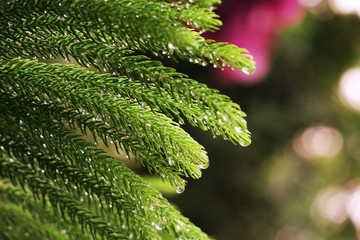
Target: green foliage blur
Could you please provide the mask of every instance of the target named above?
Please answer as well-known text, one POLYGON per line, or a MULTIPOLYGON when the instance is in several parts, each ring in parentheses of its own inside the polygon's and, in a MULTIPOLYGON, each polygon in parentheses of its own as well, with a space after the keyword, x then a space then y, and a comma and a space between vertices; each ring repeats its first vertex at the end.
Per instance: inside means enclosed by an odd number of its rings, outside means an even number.
POLYGON ((327 10, 321 13, 308 12, 302 23, 284 32, 279 38, 273 53, 271 72, 263 82, 253 86, 235 85, 227 86, 221 85, 209 69, 196 68, 192 65, 186 64, 178 66, 181 70, 228 95, 239 104, 248 115, 247 119, 253 142, 248 148, 240 148, 218 138, 213 138, 208 134, 187 126, 187 130, 207 149, 210 159, 210 166, 199 181, 190 181, 184 194, 169 197, 183 213, 206 232, 217 239, 262 240, 266 239, 283 240, 345 240, 356 239, 357 233, 355 220, 349 218, 352 213, 360 219, 360 212, 356 214, 356 206, 352 209, 341 208, 342 201, 333 201, 334 205, 320 202, 320 209, 316 209, 315 202, 321 193, 332 187, 349 194, 356 188, 360 178, 360 113, 347 107, 339 100, 338 91, 340 77, 346 70, 352 67, 360 66, 360 18, 355 15, 338 15, 327 10), (294 149, 295 139, 308 127, 321 125, 335 129, 342 135, 342 141, 338 142, 340 152, 334 156, 307 158, 298 154, 294 149), (331 219, 326 219, 321 215, 321 211, 330 211, 331 219))

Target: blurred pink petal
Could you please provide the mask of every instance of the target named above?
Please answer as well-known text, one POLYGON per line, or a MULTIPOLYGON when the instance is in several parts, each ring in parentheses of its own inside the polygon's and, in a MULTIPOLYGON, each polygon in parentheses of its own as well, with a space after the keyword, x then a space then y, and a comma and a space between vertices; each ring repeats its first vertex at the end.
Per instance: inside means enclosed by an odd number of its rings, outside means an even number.
POLYGON ((223 0, 223 4, 219 7, 218 12, 224 25, 221 30, 213 34, 205 36, 216 40, 235 44, 242 48, 246 48, 254 57, 256 64, 256 71, 248 76, 239 70, 234 71, 227 68, 222 71, 216 69, 216 73, 223 83, 230 83, 253 84, 260 82, 265 78, 270 69, 271 53, 279 33, 286 28, 300 22, 304 15, 304 11, 295 0, 245 0, 239 1, 223 0))

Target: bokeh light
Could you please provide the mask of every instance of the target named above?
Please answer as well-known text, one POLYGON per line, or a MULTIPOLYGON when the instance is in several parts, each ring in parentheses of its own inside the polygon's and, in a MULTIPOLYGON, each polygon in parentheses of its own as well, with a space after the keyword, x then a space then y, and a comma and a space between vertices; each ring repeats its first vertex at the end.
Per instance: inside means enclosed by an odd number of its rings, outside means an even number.
MULTIPOLYGON (((356 203, 360 201, 355 190, 360 184, 360 180, 352 182, 360 176, 360 142, 359 113, 355 109, 360 110, 360 69, 359 59, 360 39, 360 20, 355 9, 360 0, 343 1, 321 0, 258 0, 234 1, 228 0, 219 11, 225 23, 214 39, 233 43, 246 48, 253 54, 257 65, 257 71, 249 76, 239 72, 227 75, 230 71, 217 69, 218 75, 211 74, 211 84, 217 84, 217 80, 232 84, 253 84, 248 86, 221 85, 221 91, 228 93, 246 110, 253 137, 253 144, 243 151, 220 144, 213 139, 205 143, 209 145, 209 156, 223 161, 213 161, 215 165, 213 169, 221 169, 221 173, 209 173, 215 179, 205 180, 203 185, 192 190, 198 194, 194 201, 206 202, 211 209, 216 209, 215 218, 222 220, 211 222, 204 213, 203 219, 210 234, 220 239, 266 239, 279 240, 360 239, 360 229, 357 218, 360 214, 356 203), (353 4, 346 11, 340 6, 345 4, 353 4), (209 185, 215 181, 217 185, 215 190, 209 185), (204 194, 203 189, 211 189, 211 193, 204 194), (218 198, 213 198, 211 194, 216 194, 224 203, 218 198)), ((181 203, 185 203, 190 210, 197 211, 190 198, 184 198, 181 203)), ((210 73, 204 76, 203 83, 208 83, 210 73)))
POLYGON ((302 131, 299 135, 294 138, 293 143, 293 147, 296 153, 300 156, 304 158, 309 160, 323 158, 330 158, 334 157, 339 154, 343 146, 343 139, 341 133, 337 129, 323 125, 315 125, 317 126, 312 126, 302 131))
POLYGON ((359 233, 360 229, 360 184, 354 184, 355 180, 350 183, 352 184, 347 184, 341 187, 330 187, 322 189, 317 195, 315 199, 312 204, 310 212, 312 219, 318 224, 328 230, 335 230, 339 228, 348 218, 359 233))
POLYGON ((342 14, 352 14, 354 13, 360 16, 360 1, 356 0, 330 0, 330 6, 334 12, 342 14))
POLYGON ((353 190, 346 203, 346 211, 349 217, 356 228, 358 230, 360 230, 360 185, 353 190))
POLYGON ((335 230, 338 225, 340 225, 346 221, 347 217, 346 204, 349 197, 347 193, 343 189, 339 187, 330 187, 321 190, 317 195, 311 207, 310 213, 313 220, 323 227, 331 227, 335 230))
POLYGON ((357 68, 352 68, 348 70, 341 76, 339 86, 339 94, 340 98, 345 105, 354 109, 358 111, 360 111, 360 67, 355 67, 357 68))

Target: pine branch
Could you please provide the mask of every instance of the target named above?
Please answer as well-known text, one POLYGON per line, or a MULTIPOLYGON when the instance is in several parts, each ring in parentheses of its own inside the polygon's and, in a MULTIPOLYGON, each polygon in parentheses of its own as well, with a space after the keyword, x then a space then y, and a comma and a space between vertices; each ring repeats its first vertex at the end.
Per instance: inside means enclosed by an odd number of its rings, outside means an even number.
POLYGON ((20 163, 11 158, 2 155, 0 158, 0 168, 2 177, 10 178, 15 186, 18 182, 23 188, 26 183, 35 195, 35 197, 45 201, 45 197, 48 197, 50 202, 54 208, 59 210, 63 216, 67 213, 74 224, 80 223, 83 226, 89 227, 91 232, 96 239, 96 232, 101 236, 107 236, 111 239, 127 239, 126 236, 113 227, 100 220, 98 216, 92 214, 92 213, 81 206, 81 202, 75 200, 71 198, 62 190, 54 186, 45 178, 29 169, 26 165, 20 163))
POLYGON ((3 4, 3 11, 2 21, 11 25, 26 20, 27 16, 31 18, 42 16, 41 25, 36 25, 39 31, 47 29, 51 31, 58 30, 67 34, 84 36, 98 43, 106 43, 112 45, 118 45, 135 50, 152 52, 155 56, 159 53, 172 57, 189 60, 196 63, 205 64, 210 63, 217 67, 230 66, 248 73, 254 71, 254 64, 246 50, 237 48, 236 46, 223 43, 214 44, 212 40, 206 40, 196 32, 181 24, 174 25, 172 17, 178 13, 166 3, 152 3, 144 0, 138 1, 127 0, 111 2, 105 2, 101 5, 95 0, 70 1, 66 2, 59 0, 32 0, 35 1, 17 1, 13 4, 3 4))
POLYGON ((0 234, 1 239, 25 239, 27 238, 44 240, 49 239, 57 239, 64 240, 69 238, 53 226, 44 223, 40 224, 33 220, 31 215, 23 211, 18 205, 1 202, 0 205, 0 223, 0 232, 5 235, 3 238, 0 234))
MULTIPOLYGON (((69 238, 142 239, 208 239, 207 235, 185 218, 165 199, 131 170, 99 148, 98 141, 126 154, 153 173, 177 187, 179 193, 184 190, 187 177, 200 178, 202 169, 208 167, 208 160, 204 148, 179 127, 185 120, 192 125, 244 146, 251 143, 243 111, 227 97, 147 56, 168 57, 175 61, 185 60, 202 65, 210 64, 216 67, 232 67, 248 73, 254 70, 254 63, 246 50, 226 43, 216 43, 201 36, 201 32, 217 30, 222 24, 213 10, 220 0, 175 1, 143 0, 6 0, 0 2, 0 173, 2 178, 11 180, 13 185, 21 184, 23 191, 32 191, 34 198, 14 187, 9 187, 5 180, 0 182, 0 220, 17 226, 20 231, 31 231, 33 237, 57 239, 69 238), (68 64, 40 63, 37 59, 47 61, 62 57, 68 64), (43 210, 41 206, 52 206, 56 213, 43 210), (95 143, 84 140, 87 134, 95 143), (37 222, 24 221, 33 217, 37 222), (67 229, 66 236, 59 229, 67 229), (66 227, 70 221, 75 227, 66 227), (80 226, 86 232, 81 236, 80 226), (21 205, 27 210, 23 211, 17 205, 21 205), (76 61, 81 67, 72 65, 76 61)), ((8 239, 23 237, 2 224, 0 228, 0 238, 8 239)))
MULTIPOLYGON (((177 162, 176 167, 187 176, 191 176, 197 178, 201 176, 200 165, 207 164, 208 160, 203 150, 202 146, 197 143, 185 132, 166 117, 135 104, 107 93, 101 93, 95 88, 83 88, 80 83, 71 82, 71 80, 57 75, 46 69, 51 67, 51 65, 41 64, 30 61, 12 60, 5 63, 0 61, 2 82, 0 83, 4 89, 8 87, 10 91, 12 90, 19 93, 26 88, 28 93, 33 93, 37 88, 36 96, 31 96, 34 100, 39 99, 44 102, 51 102, 55 104, 64 104, 65 107, 75 107, 80 111, 85 111, 90 113, 96 118, 101 119, 110 125, 119 126, 126 132, 128 136, 135 134, 136 139, 146 148, 165 155, 166 159, 170 158, 177 157, 177 162)), ((60 68, 65 70, 68 67, 59 65, 60 68)))
MULTIPOLYGON (((20 207, 32 215, 32 221, 35 220, 39 221, 42 224, 47 224, 53 226, 57 226, 57 229, 61 229, 61 233, 59 235, 63 238, 59 238, 61 239, 88 239, 92 237, 89 235, 76 225, 71 225, 64 221, 63 218, 59 217, 54 210, 51 210, 49 205, 46 201, 45 205, 40 203, 34 199, 32 195, 24 192, 21 188, 13 186, 6 181, 0 181, 0 196, 1 202, 6 203, 4 204, 10 203, 19 207, 20 207)), ((18 225, 18 221, 14 221, 12 225, 1 224, 5 229, 2 230, 3 233, 11 232, 18 225)), ((51 229, 51 232, 56 232, 56 229, 51 229)), ((58 239, 58 238, 53 237, 49 239, 58 239)), ((40 230, 36 230, 41 233, 41 228, 40 230)))
MULTIPOLYGON (((64 184, 68 192, 67 196, 71 196, 71 190, 72 188, 77 190, 79 197, 83 191, 89 193, 87 202, 90 212, 99 209, 94 206, 101 206, 99 214, 104 217, 103 222, 108 224, 111 223, 115 226, 126 226, 129 231, 121 229, 121 232, 127 236, 132 234, 144 239, 156 239, 156 230, 151 226, 147 220, 147 216, 143 216, 140 213, 137 217, 131 218, 125 218, 123 212, 129 217, 134 210, 133 207, 134 203, 132 204, 126 203, 119 193, 111 189, 110 185, 105 183, 100 177, 92 176, 86 171, 70 166, 68 166, 59 159, 48 159, 39 151, 33 149, 26 149, 31 151, 33 155, 36 155, 36 160, 28 157, 29 156, 17 156, 17 152, 21 152, 24 145, 13 144, 11 147, 7 146, 2 141, 2 143, 11 153, 11 159, 15 159, 24 163, 30 162, 32 166, 32 171, 39 171, 44 174, 47 178, 52 179, 54 185, 59 186, 62 192, 66 191, 63 186, 64 184), (142 231, 132 232, 133 229, 140 229, 142 231), (118 216, 120 220, 115 219, 118 216), (110 214, 112 214, 110 219, 110 214)), ((84 198, 74 197, 72 199, 77 199, 81 203, 85 202, 84 198)))
MULTIPOLYGON (((3 108, 3 112, 6 113, 6 110, 12 112, 18 112, 21 108, 28 116, 28 112, 36 113, 35 122, 44 117, 51 119, 53 118, 59 122, 63 122, 75 131, 80 128, 83 134, 86 135, 88 128, 92 134, 102 140, 106 144, 114 145, 116 149, 124 151, 127 155, 134 154, 136 160, 147 167, 150 172, 154 172, 161 176, 165 180, 166 180, 180 188, 184 188, 185 184, 184 180, 180 178, 178 171, 172 167, 168 167, 168 159, 165 158, 160 154, 153 153, 146 149, 140 147, 140 145, 136 139, 131 138, 119 129, 112 127, 108 124, 83 111, 79 111, 76 109, 59 107, 47 104, 35 103, 34 100, 27 101, 23 99, 11 97, 6 94, 2 94, 2 101, 6 104, 3 108), (23 106, 28 106, 25 110, 23 106), (6 105, 12 106, 6 108, 6 105)), ((63 128, 60 124, 57 128, 63 128)))
MULTIPOLYGON (((184 218, 163 199, 159 197, 159 193, 150 189, 146 184, 140 184, 141 180, 118 162, 106 156, 98 149, 94 148, 90 148, 90 145, 76 138, 70 133, 66 133, 65 129, 61 131, 61 126, 54 123, 49 123, 50 127, 42 127, 51 131, 47 132, 34 126, 30 126, 26 128, 26 121, 30 121, 34 124, 42 124, 37 115, 31 117, 34 113, 27 109, 23 112, 22 120, 17 123, 11 122, 5 124, 7 130, 11 132, 16 132, 12 128, 19 129, 23 128, 24 138, 30 138, 29 142, 16 147, 23 139, 12 135, 10 139, 16 140, 15 142, 11 142, 6 139, 0 141, 0 145, 4 146, 7 150, 11 149, 11 156, 13 159, 30 158, 34 155, 39 166, 34 165, 34 160, 22 160, 24 163, 29 162, 32 166, 32 170, 41 172, 51 179, 55 179, 55 185, 60 183, 59 178, 67 182, 65 190, 70 191, 75 185, 78 192, 88 192, 90 195, 95 194, 97 199, 104 199, 99 203, 104 207, 101 209, 116 211, 121 215, 124 211, 127 218, 122 220, 122 225, 129 229, 133 226, 139 226, 135 229, 141 229, 142 233, 129 233, 135 236, 141 236, 141 239, 156 239, 156 235, 149 236, 148 234, 157 229, 159 230, 164 229, 165 233, 186 237, 188 233, 180 229, 191 229, 192 234, 199 231, 184 218), (46 154, 39 152, 40 151, 44 152, 49 151, 60 158, 47 159, 46 154), (24 152, 30 151, 33 155, 18 155, 24 152), (36 149, 29 149, 26 146, 34 145, 36 143, 36 149), (145 195, 149 201, 146 202, 140 201, 145 195), (134 220, 130 218, 134 212, 137 213, 134 220), (91 180, 91 175, 95 176, 98 180, 91 180), (86 170, 91 173, 80 173, 86 170), (70 166, 65 167, 67 161, 70 166), (21 148, 27 148, 22 151, 21 148), (32 127, 33 131, 29 131, 32 127)), ((20 117, 21 109, 15 104, 14 109, 7 109, 20 117)), ((199 233, 199 239, 204 239, 203 235, 199 233)), ((11 107, 13 102, 7 102, 11 107)), ((1 134, 5 136, 6 132, 1 134)), ((7 121, 11 121, 10 117, 7 121)))
MULTIPOLYGON (((150 60, 143 56, 131 56, 131 51, 118 49, 109 47, 103 44, 95 44, 90 41, 79 41, 78 39, 60 35, 42 40, 38 40, 36 37, 16 35, 14 32, 14 40, 4 41, 3 48, 3 52, 10 57, 18 55, 19 53, 12 50, 19 46, 26 48, 29 44, 37 43, 37 47, 29 54, 20 54, 25 57, 40 55, 44 56, 46 53, 59 54, 69 60, 69 55, 73 57, 80 63, 86 66, 94 66, 98 69, 126 75, 132 79, 132 82, 126 79, 116 80, 114 76, 108 81, 108 85, 118 94, 125 91, 125 95, 134 98, 143 103, 148 103, 152 108, 156 108, 171 117, 173 114, 182 124, 181 114, 194 126, 199 127, 204 130, 209 130, 215 135, 221 135, 225 138, 235 142, 239 142, 243 145, 248 145, 250 142, 246 125, 243 118, 244 114, 237 110, 241 109, 236 104, 232 104, 226 96, 220 95, 214 90, 209 89, 204 85, 200 85, 196 81, 188 79, 185 75, 177 74, 173 69, 164 67, 158 62, 150 60), (132 93, 116 84, 126 85, 126 89, 138 88, 137 93, 132 93), (137 79, 146 84, 146 89, 139 87, 137 79), (86 55, 86 61, 80 57, 86 55), (202 99, 195 99, 198 95, 202 99), (113 65, 114 61, 119 65, 113 65), (227 114, 231 112, 235 114, 227 114)), ((105 84, 103 80, 101 84, 105 84)))
POLYGON ((214 9, 214 5, 222 3, 221 2, 221 0, 153 0, 156 1, 163 1, 170 2, 173 6, 184 5, 190 6, 197 5, 201 7, 205 7, 210 8, 211 11, 213 7, 214 9))

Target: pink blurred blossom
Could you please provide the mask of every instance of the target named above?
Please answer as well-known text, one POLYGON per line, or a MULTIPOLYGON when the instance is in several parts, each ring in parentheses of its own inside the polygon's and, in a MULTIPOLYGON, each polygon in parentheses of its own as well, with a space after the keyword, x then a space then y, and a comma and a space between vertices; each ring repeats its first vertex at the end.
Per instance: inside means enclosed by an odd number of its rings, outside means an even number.
POLYGON ((286 28, 300 22, 304 15, 304 11, 299 5, 296 0, 224 0, 217 11, 223 22, 223 27, 215 33, 206 35, 205 37, 214 39, 218 41, 222 41, 232 43, 248 50, 253 57, 256 63, 256 71, 248 76, 239 70, 234 71, 226 67, 223 71, 215 70, 222 82, 232 84, 236 83, 243 84, 254 84, 259 82, 264 79, 270 69, 271 53, 279 33, 286 28))

